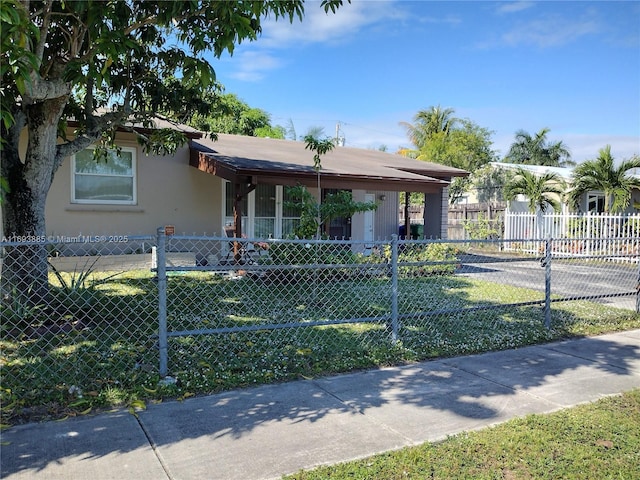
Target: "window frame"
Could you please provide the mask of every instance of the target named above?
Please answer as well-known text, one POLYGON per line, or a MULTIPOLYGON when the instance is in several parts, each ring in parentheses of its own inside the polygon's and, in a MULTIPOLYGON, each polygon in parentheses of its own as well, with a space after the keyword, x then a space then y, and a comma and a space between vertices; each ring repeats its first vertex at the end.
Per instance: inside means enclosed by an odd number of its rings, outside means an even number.
MULTIPOLYGON (((283 217, 283 213, 284 185, 273 185, 275 188, 275 217, 256 217, 256 207, 255 209, 256 194, 255 190, 249 193, 246 198, 246 206, 247 210, 246 214, 241 217, 243 234, 250 238, 255 238, 255 223, 257 219, 273 219, 274 232, 269 234, 269 238, 283 238, 283 223, 294 219, 291 217, 283 217)), ((223 223, 223 227, 233 225, 233 216, 227 215, 229 207, 227 192, 227 188, 231 187, 232 183, 224 179, 222 191, 223 213, 222 219, 223 223)))
MULTIPOLYGON (((76 172, 76 154, 72 155, 71 160, 70 172, 71 176, 71 203, 78 204, 109 205, 137 205, 137 148, 124 146, 119 147, 121 151, 131 153, 131 175, 88 174, 76 172), (97 177, 107 177, 130 178, 132 181, 132 200, 110 200, 78 199, 76 196, 76 175, 94 176, 97 177)), ((108 149, 108 153, 117 155, 117 150, 108 149)), ((91 150, 92 154, 96 147, 90 146, 83 150, 91 150)))
POLYGON ((586 200, 586 211, 593 213, 604 213, 604 206, 606 202, 606 197, 604 193, 599 191, 592 191, 587 193, 586 200), (590 207, 591 203, 595 203, 595 208, 593 211, 590 207), (602 209, 599 209, 600 205, 602 205, 602 209))

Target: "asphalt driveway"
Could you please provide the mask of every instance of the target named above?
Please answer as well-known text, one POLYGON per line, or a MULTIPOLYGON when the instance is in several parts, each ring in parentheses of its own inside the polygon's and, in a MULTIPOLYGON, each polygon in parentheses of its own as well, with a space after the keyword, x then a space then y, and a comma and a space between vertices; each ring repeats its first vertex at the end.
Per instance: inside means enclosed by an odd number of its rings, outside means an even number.
MULTIPOLYGON (((636 307, 636 288, 639 276, 638 266, 633 264, 608 262, 603 259, 586 260, 582 259, 559 259, 553 258, 551 264, 551 289, 552 295, 564 298, 588 298, 609 305, 632 310, 636 307)), ((541 258, 526 258, 505 254, 464 254, 461 258, 461 267, 455 272, 459 275, 545 292, 545 267, 541 258)))

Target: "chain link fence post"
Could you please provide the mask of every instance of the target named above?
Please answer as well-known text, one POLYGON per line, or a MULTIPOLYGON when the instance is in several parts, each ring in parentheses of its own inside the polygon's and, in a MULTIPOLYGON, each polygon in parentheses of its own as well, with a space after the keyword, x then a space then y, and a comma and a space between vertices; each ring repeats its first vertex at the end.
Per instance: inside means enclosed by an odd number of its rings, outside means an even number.
POLYGON ((164 227, 159 227, 157 231, 156 266, 158 294, 158 333, 159 355, 159 373, 161 378, 167 377, 168 369, 168 352, 167 329, 167 287, 166 264, 166 237, 164 227))
POLYGON ((545 272, 545 305, 544 309, 545 325, 547 329, 551 329, 551 275, 552 243, 552 238, 548 237, 545 241, 545 256, 544 260, 545 272))
POLYGON ((392 235, 391 248, 391 317, 392 341, 395 342, 398 340, 398 268, 398 235, 392 235))

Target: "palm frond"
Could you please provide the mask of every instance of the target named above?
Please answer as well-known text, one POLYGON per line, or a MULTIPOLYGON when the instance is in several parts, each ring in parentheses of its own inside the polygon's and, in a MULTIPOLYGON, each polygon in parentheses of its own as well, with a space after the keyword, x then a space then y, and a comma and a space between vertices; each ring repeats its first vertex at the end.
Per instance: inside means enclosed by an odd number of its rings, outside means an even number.
POLYGON ((640 168, 640 158, 636 156, 623 161, 616 168, 610 145, 607 145, 600 150, 597 158, 583 162, 575 168, 572 177, 573 186, 569 196, 572 207, 577 209, 579 201, 584 194, 593 191, 602 191, 605 196, 605 211, 610 212, 618 212, 627 208, 631 200, 631 194, 634 189, 640 189, 640 178, 631 176, 630 172, 634 169, 640 168))

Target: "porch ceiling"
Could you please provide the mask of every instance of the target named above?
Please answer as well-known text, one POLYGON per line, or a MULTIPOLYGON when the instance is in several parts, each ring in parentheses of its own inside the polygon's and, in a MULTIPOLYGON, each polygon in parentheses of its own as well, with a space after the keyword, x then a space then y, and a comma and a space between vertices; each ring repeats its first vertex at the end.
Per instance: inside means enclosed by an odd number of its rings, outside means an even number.
MULTIPOLYGON (((235 183, 290 185, 301 184, 311 187, 316 185, 317 177, 313 167, 313 153, 301 142, 243 136, 219 134, 217 141, 199 139, 191 141, 190 165, 204 172, 215 175, 235 183)), ((321 181, 324 188, 362 189, 435 193, 448 185, 452 177, 467 176, 468 172, 438 164, 429 163, 379 151, 342 147, 337 147, 322 157, 321 181)))

